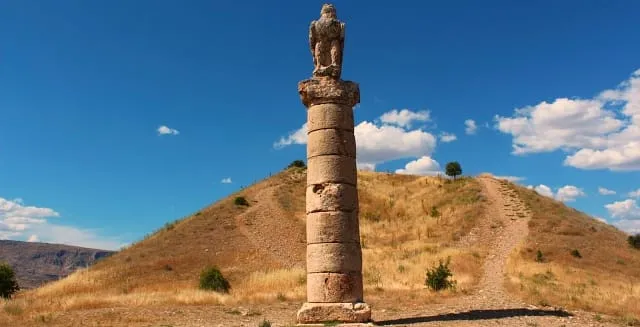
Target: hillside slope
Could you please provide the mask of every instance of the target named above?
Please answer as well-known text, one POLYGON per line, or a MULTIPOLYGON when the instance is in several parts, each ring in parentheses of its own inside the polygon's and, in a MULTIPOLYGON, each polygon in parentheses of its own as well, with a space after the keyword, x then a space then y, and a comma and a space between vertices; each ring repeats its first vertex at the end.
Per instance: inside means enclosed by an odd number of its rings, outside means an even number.
POLYGON ((628 235, 612 226, 595 219, 560 202, 539 195, 534 191, 509 183, 509 187, 513 189, 531 208, 533 215, 528 224, 529 236, 526 241, 512 257, 509 278, 511 289, 529 302, 540 304, 549 304, 600 312, 622 316, 640 324, 640 255, 640 251, 632 248, 627 243, 628 235))
POLYGON ((38 287, 45 283, 63 278, 80 268, 85 268, 110 255, 112 251, 85 248, 66 245, 42 243, 0 240, 0 262, 7 262, 14 270, 19 284, 22 289, 28 289, 38 287))
MULTIPOLYGON (((569 313, 523 309, 527 303, 538 305, 555 305, 614 314, 634 319, 640 315, 638 289, 640 252, 629 249, 621 232, 561 204, 513 184, 487 176, 460 179, 454 182, 448 179, 369 172, 358 172, 365 300, 373 306, 375 319, 388 319, 403 315, 419 315, 420 311, 445 314, 443 319, 450 320, 449 311, 467 312, 460 319, 498 319, 506 314, 511 321, 523 322, 518 315, 548 315, 530 323, 564 323, 569 313), (447 258, 451 258, 451 268, 457 283, 455 289, 437 293, 424 290, 425 271, 447 258), (566 302, 565 292, 576 284, 569 270, 595 279, 600 288, 578 286, 590 290, 580 295, 573 292, 572 302, 566 302), (605 287, 612 264, 618 264, 613 272, 616 280, 627 279, 627 289, 605 287), (615 304, 595 301, 599 296, 620 297, 626 289, 625 305, 616 310, 615 304), (586 294, 593 300, 587 307, 575 300, 586 294), (534 262, 537 248, 544 252, 545 262, 534 262), (569 253, 578 248, 583 255, 579 262, 569 253), (517 294, 521 300, 513 300, 511 294, 517 294)), ((0 314, 0 321, 22 325, 34 317, 42 317, 56 326, 83 321, 90 315, 92 319, 117 325, 144 326, 160 322, 199 327, 202 318, 235 321, 228 326, 247 325, 247 306, 259 307, 273 315, 283 314, 275 320, 289 323, 305 296, 305 195, 306 171, 292 168, 257 183, 178 221, 169 224, 130 247, 62 280, 22 294, 15 300, 4 305, 4 311, 19 314, 0 314), (217 265, 231 283, 229 295, 197 290, 199 274, 207 265, 217 265), (249 206, 234 204, 235 197, 245 197, 249 206), (179 317, 171 314, 178 307, 179 317)), ((579 325, 593 318, 580 313, 567 326, 579 325)), ((412 319, 390 320, 389 325, 411 323, 412 319)))

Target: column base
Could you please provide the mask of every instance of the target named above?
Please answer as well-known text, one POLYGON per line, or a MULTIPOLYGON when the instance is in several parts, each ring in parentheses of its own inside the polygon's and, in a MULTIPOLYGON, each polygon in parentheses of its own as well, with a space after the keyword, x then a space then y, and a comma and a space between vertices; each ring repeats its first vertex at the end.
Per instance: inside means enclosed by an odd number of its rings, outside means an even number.
POLYGON ((320 324, 320 326, 327 322, 334 322, 347 323, 336 326, 374 326, 371 324, 363 324, 371 321, 371 310, 367 303, 304 303, 302 307, 297 314, 298 326, 315 326, 312 324, 320 324))

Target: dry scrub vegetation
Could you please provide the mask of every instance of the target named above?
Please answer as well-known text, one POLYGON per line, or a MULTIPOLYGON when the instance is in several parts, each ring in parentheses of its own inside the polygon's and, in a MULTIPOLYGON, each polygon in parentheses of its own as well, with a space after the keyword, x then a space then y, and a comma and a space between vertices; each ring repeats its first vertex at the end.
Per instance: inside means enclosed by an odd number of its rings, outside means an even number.
MULTIPOLYGON (((306 289, 305 266, 304 204, 306 176, 304 169, 291 168, 238 192, 188 217, 169 224, 137 243, 85 270, 79 271, 62 280, 31 291, 23 292, 14 300, 1 303, 0 324, 55 320, 59 312, 115 307, 130 308, 169 305, 247 305, 287 301, 304 302, 306 289), (217 265, 231 284, 229 295, 198 290, 198 277, 202 269, 209 265, 217 265), (249 206, 233 205, 237 195, 248 199, 249 206)), ((437 295, 453 296, 468 292, 478 281, 482 264, 481 253, 457 246, 457 241, 469 231, 483 214, 483 199, 479 183, 469 177, 451 183, 444 178, 409 176, 368 172, 359 172, 361 232, 364 260, 364 275, 367 301, 398 301, 398 296, 427 302, 437 297, 424 287, 425 271, 437 264, 439 259, 450 257, 457 288, 437 295)))
POLYGON ((529 223, 529 236, 518 252, 513 254, 509 264, 509 285, 510 289, 532 303, 561 306, 568 308, 599 312, 623 317, 628 323, 639 324, 640 312, 640 252, 631 248, 627 243, 627 235, 611 226, 590 217, 557 201, 538 195, 534 191, 512 185, 532 210, 533 216, 529 223), (579 256, 572 255, 573 250, 578 250, 579 256), (538 250, 543 255, 539 259, 538 250))

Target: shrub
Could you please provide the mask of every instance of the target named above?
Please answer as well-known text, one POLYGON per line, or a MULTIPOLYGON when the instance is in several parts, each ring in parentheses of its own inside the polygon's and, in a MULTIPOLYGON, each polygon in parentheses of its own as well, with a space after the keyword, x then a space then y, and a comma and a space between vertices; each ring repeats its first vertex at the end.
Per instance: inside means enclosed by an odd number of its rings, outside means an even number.
POLYGON ((249 202, 244 197, 240 196, 241 197, 237 197, 234 199, 234 203, 235 205, 244 206, 249 206, 249 202))
POLYGON ((450 262, 450 256, 445 263, 441 259, 438 266, 431 269, 427 271, 427 276, 425 282, 426 286, 435 291, 439 291, 456 287, 455 286, 456 282, 448 279, 453 276, 453 275, 448 266, 450 262))
POLYGON ((258 326, 259 327, 271 327, 271 322, 267 320, 263 320, 258 326))
POLYGON ((545 260, 545 259, 542 252, 539 249, 537 252, 535 261, 538 262, 544 262, 545 260))
POLYGON ((220 271, 217 267, 206 267, 202 272, 200 276, 200 289, 207 290, 212 290, 221 293, 228 293, 230 286, 229 282, 225 279, 220 271))
POLYGON ((445 173, 449 176, 453 177, 455 181, 457 175, 458 176, 462 174, 462 170, 461 166, 457 161, 453 161, 446 164, 445 171, 445 173))
POLYGON ((582 258, 581 253, 580 254, 579 250, 575 249, 571 251, 571 255, 574 257, 578 258, 582 258))
POLYGON ((0 263, 0 297, 2 298, 9 299, 20 289, 16 280, 14 271, 12 267, 6 263, 0 263))
POLYGON ((628 241, 629 245, 636 249, 640 249, 640 234, 635 234, 637 235, 630 236, 628 237, 628 241))
POLYGON ((304 161, 300 160, 295 160, 289 164, 287 168, 289 168, 287 169, 295 167, 298 168, 306 168, 306 165, 304 161))
POLYGON ((437 208, 438 207, 432 206, 430 214, 430 216, 434 218, 438 218, 440 217, 440 213, 437 208))

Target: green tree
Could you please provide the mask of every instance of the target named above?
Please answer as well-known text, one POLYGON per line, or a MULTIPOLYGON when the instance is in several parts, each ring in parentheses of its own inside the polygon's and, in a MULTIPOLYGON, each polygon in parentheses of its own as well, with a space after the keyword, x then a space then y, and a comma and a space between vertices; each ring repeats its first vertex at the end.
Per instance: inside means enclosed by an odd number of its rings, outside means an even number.
POLYGON ((298 168, 306 168, 306 165, 304 161, 300 160, 294 160, 293 162, 289 164, 287 168, 297 167, 298 168))
POLYGON ((11 266, 6 263, 0 263, 0 297, 7 299, 9 298, 19 290, 18 284, 16 280, 14 271, 11 266))
POLYGON ((453 177, 455 181, 457 175, 458 176, 462 174, 462 170, 461 166, 457 161, 453 161, 446 164, 445 173, 449 176, 453 177))

